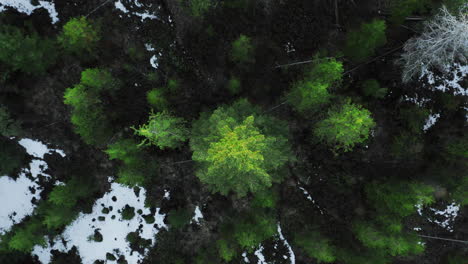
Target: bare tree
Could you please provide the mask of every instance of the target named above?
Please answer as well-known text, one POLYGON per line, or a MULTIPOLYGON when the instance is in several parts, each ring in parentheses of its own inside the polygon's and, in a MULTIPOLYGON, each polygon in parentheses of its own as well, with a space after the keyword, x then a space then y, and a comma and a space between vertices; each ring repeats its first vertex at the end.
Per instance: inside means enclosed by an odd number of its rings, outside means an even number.
POLYGON ((427 69, 434 67, 443 72, 446 72, 454 62, 465 64, 468 62, 468 11, 468 5, 462 7, 458 16, 451 14, 444 5, 436 16, 425 24, 423 32, 420 36, 412 38, 406 42, 403 48, 404 52, 400 61, 403 65, 403 73, 402 78, 403 82, 407 82, 416 76, 423 76, 427 69))

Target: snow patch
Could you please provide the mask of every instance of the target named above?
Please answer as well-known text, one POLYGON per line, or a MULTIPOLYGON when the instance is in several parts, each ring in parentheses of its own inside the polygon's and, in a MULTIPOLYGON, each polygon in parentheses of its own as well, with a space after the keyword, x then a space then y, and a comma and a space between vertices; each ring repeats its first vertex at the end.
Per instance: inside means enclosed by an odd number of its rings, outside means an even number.
POLYGON ((426 131, 434 125, 440 117, 440 114, 438 113, 434 114, 432 114, 427 118, 423 128, 423 131, 426 131))
POLYGON ((93 209, 91 214, 80 213, 77 219, 67 227, 61 235, 66 244, 62 243, 62 239, 56 239, 53 244, 49 242, 47 247, 35 246, 32 254, 37 255, 42 264, 50 263, 50 254, 51 250, 56 250, 65 252, 76 246, 84 264, 91 264, 98 260, 106 260, 106 253, 111 253, 118 257, 123 255, 129 263, 140 263, 149 249, 147 249, 143 255, 137 252, 132 252, 129 243, 125 240, 128 233, 138 231, 141 238, 150 240, 153 246, 155 243, 155 236, 161 228, 168 228, 164 223, 165 214, 160 214, 158 207, 153 215, 156 220, 154 224, 147 224, 142 216, 151 214, 150 209, 145 207, 144 203, 146 196, 146 190, 142 189, 138 197, 132 189, 117 183, 111 183, 111 190, 95 202, 93 209), (135 208, 135 216, 130 220, 122 220, 120 212, 127 205, 135 208), (99 230, 103 237, 103 242, 97 242, 89 239, 90 236, 94 234, 95 230, 99 230), (107 214, 102 214, 102 209, 111 207, 112 205, 112 210, 107 214), (106 218, 102 221, 97 220, 100 215, 106 218), (142 210, 142 214, 137 213, 138 210, 142 210), (115 216, 113 220, 111 216, 115 216))
POLYGON ((194 213, 194 215, 191 221, 192 224, 193 220, 195 222, 198 224, 200 223, 200 219, 203 219, 203 215, 199 207, 200 206, 196 206, 194 213))
POLYGON ((153 55, 150 59, 150 63, 153 68, 157 69, 159 67, 158 58, 157 59, 156 55, 153 55))
POLYGON ((38 158, 43 159, 45 154, 50 154, 51 152, 55 152, 64 157, 67 155, 62 151, 64 150, 56 149, 50 149, 43 143, 37 140, 35 140, 27 138, 22 138, 18 143, 26 149, 26 152, 34 157, 38 158))
POLYGON ((443 210, 438 210, 434 208, 429 208, 434 214, 436 217, 432 220, 433 219, 428 219, 429 221, 438 225, 444 228, 450 232, 453 232, 453 224, 457 216, 460 209, 460 205, 459 205, 454 202, 453 203, 449 205, 443 210), (442 220, 436 219, 439 218, 438 216, 442 216, 442 220))
POLYGON ((120 11, 127 15, 128 18, 132 15, 139 17, 143 23, 145 19, 158 19, 157 15, 147 10, 147 8, 151 8, 152 4, 148 5, 145 9, 145 6, 137 0, 117 0, 114 4, 115 8, 120 11), (135 10, 133 9, 139 9, 142 11, 132 11, 130 10, 135 10), (123 1, 124 3, 121 2, 123 1))
POLYGON ((301 190, 302 190, 303 194, 306 196, 307 200, 311 201, 317 208, 317 210, 318 208, 320 212, 323 216, 324 213, 318 204, 317 205, 314 199, 313 200, 311 196, 305 188, 301 187, 298 188, 301 190))
POLYGON ((257 264, 268 264, 265 260, 265 258, 263 254, 263 249, 264 249, 262 245, 260 244, 258 249, 254 252, 254 254, 258 259, 258 260, 257 264))
MULTIPOLYGON (((288 248, 290 261, 291 264, 295 264, 295 256, 294 252, 291 247, 287 240, 285 238, 282 232, 281 227, 279 222, 278 225, 277 231, 279 235, 281 241, 282 240, 284 244, 287 248, 288 248)), ((286 259, 287 259, 287 256, 283 255, 283 258, 286 259)))
POLYGON ((446 74, 438 75, 429 69, 425 69, 419 79, 421 80, 425 80, 432 90, 439 90, 443 92, 451 92, 455 95, 459 95, 468 96, 468 87, 464 87, 461 85, 468 75, 468 65, 463 65, 459 63, 455 63, 452 65, 448 65, 445 70, 446 74))
POLYGON ((18 12, 23 13, 30 15, 32 14, 34 10, 41 8, 43 8, 47 10, 51 19, 53 24, 57 23, 59 21, 58 14, 55 8, 55 4, 53 2, 43 1, 38 1, 39 5, 32 5, 30 0, 1 0, 0 3, 0 12, 6 10, 6 7, 11 7, 17 10, 18 12))
POLYGON ((242 255, 244 262, 245 263, 250 263, 250 262, 247 256, 247 252, 243 252, 242 255))

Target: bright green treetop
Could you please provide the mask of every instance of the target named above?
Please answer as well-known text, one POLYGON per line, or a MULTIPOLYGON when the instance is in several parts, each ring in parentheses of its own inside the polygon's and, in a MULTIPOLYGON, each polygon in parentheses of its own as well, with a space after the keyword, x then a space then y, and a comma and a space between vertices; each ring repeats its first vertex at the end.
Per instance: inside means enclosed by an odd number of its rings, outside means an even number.
POLYGON ((238 39, 235 40, 232 44, 231 54, 231 58, 234 62, 239 63, 246 63, 253 62, 254 60, 254 48, 252 43, 251 38, 245 35, 241 34, 238 39))
POLYGON ((358 62, 362 61, 368 58, 374 54, 376 49, 386 44, 386 38, 385 34, 386 26, 385 21, 379 20, 374 19, 371 23, 362 23, 358 30, 353 30, 348 33, 346 45, 345 50, 345 54, 352 59, 358 62))
POLYGON ((214 191, 226 195, 232 190, 239 196, 244 196, 249 192, 255 193, 271 186, 273 181, 279 180, 277 173, 291 158, 291 154, 287 138, 288 133, 286 123, 261 114, 261 110, 253 106, 245 100, 239 100, 231 106, 223 106, 214 111, 211 115, 204 113, 199 120, 193 123, 193 135, 190 142, 193 153, 192 159, 197 161, 199 166, 196 174, 202 182, 207 184, 214 191))
POLYGON ((10 240, 9 239, 8 245, 10 249, 17 250, 26 253, 32 252, 31 251, 35 245, 45 245, 44 234, 42 231, 42 226, 40 222, 34 219, 25 222, 23 226, 18 228, 14 228, 14 233, 10 240))
POLYGON ((81 76, 81 82, 72 88, 67 88, 64 95, 64 103, 73 107, 71 121, 74 126, 76 133, 80 135, 87 144, 98 145, 105 143, 110 136, 112 129, 106 116, 100 99, 100 93, 104 91, 112 91, 119 87, 119 82, 111 76, 111 75, 107 70, 97 69, 86 69, 81 76))
POLYGON ((332 146, 336 149, 341 149, 346 152, 351 150, 357 144, 362 143, 367 140, 371 130, 375 125, 370 112, 358 105, 353 104, 348 101, 341 106, 330 109, 328 113, 328 117, 317 124, 314 131, 314 135, 321 140, 332 146))
POLYGON ((312 70, 305 75, 305 78, 295 83, 291 91, 287 96, 289 102, 297 111, 302 112, 310 110, 317 110, 318 107, 329 102, 331 97, 328 89, 335 83, 342 79, 343 69, 342 63, 337 61, 334 59, 329 59, 313 66, 312 70))
POLYGON ((179 146, 188 139, 188 131, 185 125, 185 121, 181 118, 171 116, 168 112, 165 111, 154 114, 152 111, 150 114, 148 123, 141 126, 137 129, 134 128, 135 134, 141 136, 145 137, 145 138, 140 145, 148 146, 153 145, 157 146, 161 149, 171 148, 175 148, 179 146))
POLYGON ((8 70, 15 71, 19 70, 29 74, 43 74, 51 64, 55 62, 56 54, 53 41, 46 39, 42 39, 35 33, 27 35, 21 32, 21 30, 15 27, 1 25, 0 28, 0 63, 4 64, 8 66, 8 70))
POLYGON ((99 40, 100 38, 98 30, 90 24, 88 20, 84 17, 71 18, 63 27, 63 30, 61 34, 58 38, 58 40, 65 49, 78 54, 84 51, 91 52, 99 40))
POLYGON ((317 231, 308 231, 299 234, 295 237, 294 242, 296 244, 300 247, 306 252, 309 257, 316 259, 319 263, 323 262, 328 263, 336 261, 336 250, 334 246, 330 243, 329 239, 324 237, 317 231))

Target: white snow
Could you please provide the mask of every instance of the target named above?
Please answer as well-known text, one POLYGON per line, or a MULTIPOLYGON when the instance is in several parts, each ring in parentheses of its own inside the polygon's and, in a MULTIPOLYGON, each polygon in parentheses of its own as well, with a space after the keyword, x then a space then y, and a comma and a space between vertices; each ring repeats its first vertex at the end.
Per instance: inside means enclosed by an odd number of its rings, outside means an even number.
POLYGON ((440 117, 440 114, 438 113, 434 114, 430 114, 428 118, 426 120, 425 124, 423 128, 423 131, 426 131, 434 125, 440 117))
POLYGON ((7 176, 0 177, 0 201, 3 201, 0 210, 0 235, 8 231, 14 224, 18 223, 26 216, 31 214, 36 206, 32 202, 32 198, 40 199, 40 194, 39 185, 35 182, 26 177, 23 173, 15 180, 7 176), (30 188, 36 190, 35 194, 31 194, 30 188))
POLYGON ((317 205, 314 199, 313 200, 311 196, 305 188, 304 188, 300 186, 299 185, 299 189, 302 190, 303 194, 306 196, 307 200, 311 201, 319 210, 322 215, 324 214, 322 210, 318 204, 317 205))
POLYGON ((247 252, 243 252, 242 255, 244 262, 245 263, 250 263, 249 259, 247 257, 247 252))
POLYGON ((141 189, 138 197, 132 189, 117 183, 111 183, 111 190, 95 202, 91 215, 81 213, 76 220, 65 229, 61 236, 67 241, 66 246, 58 239, 53 247, 50 243, 47 247, 36 246, 32 254, 37 255, 43 264, 49 263, 51 250, 67 251, 76 246, 84 264, 91 264, 98 260, 106 260, 106 253, 111 253, 118 258, 122 254, 129 263, 140 263, 145 256, 137 252, 132 252, 129 244, 126 240, 127 234, 135 231, 139 232, 140 237, 151 240, 153 246, 155 242, 155 236, 161 228, 167 228, 164 222, 165 215, 159 213, 159 207, 153 216, 157 220, 152 224, 147 224, 142 216, 150 214, 150 209, 144 206, 146 190, 141 189), (119 212, 127 205, 135 208, 135 217, 130 220, 123 220, 119 212), (103 242, 97 242, 87 239, 92 235, 97 228, 103 237, 103 242), (114 207, 108 214, 102 214, 102 208, 114 207), (97 220, 99 216, 104 216, 106 220, 102 221, 97 220), (141 215, 137 213, 138 209, 144 211, 141 215), (117 199, 115 202, 111 199, 115 196, 117 199), (114 220, 110 217, 115 215, 114 220))
POLYGON ((156 49, 151 45, 153 44, 147 43, 144 44, 147 51, 153 51, 156 49))
POLYGON ((63 151, 64 150, 56 149, 50 149, 43 143, 37 140, 35 140, 27 138, 22 138, 18 143, 26 149, 27 153, 37 158, 43 159, 45 154, 50 154, 51 152, 55 152, 59 154, 63 157, 67 156, 66 155, 63 151))
POLYGON ((47 10, 52 21, 52 25, 59 21, 58 14, 55 8, 55 4, 53 2, 43 1, 39 1, 39 5, 35 6, 36 5, 32 5, 30 0, 1 0, 0 3, 0 12, 5 10, 7 6, 8 7, 11 7, 15 9, 19 12, 24 13, 31 15, 34 10, 41 8, 43 8, 47 10))
MULTIPOLYGON (((284 244, 287 248, 288 248, 290 261, 291 264, 295 264, 295 256, 294 252, 291 247, 287 240, 285 238, 282 232, 281 227, 279 222, 278 225, 277 231, 279 235, 281 241, 282 240, 284 244)), ((287 256, 283 255, 283 258, 286 259, 287 259, 287 256)))
MULTIPOLYGON (((123 0, 118 0, 114 3, 115 9, 119 10, 125 14, 129 17, 132 15, 140 17, 140 18, 142 22, 146 19, 158 19, 158 18, 155 14, 150 12, 150 11, 145 10, 144 12, 130 11, 133 9, 137 8, 142 9, 140 8, 144 7, 142 3, 138 2, 138 0, 127 1, 123 0), (126 5, 121 1, 123 1, 128 4, 126 5), (126 2, 131 2, 129 3, 126 2)), ((147 7, 151 7, 151 3, 150 5, 147 7)))
POLYGON ((265 258, 263 254, 263 249, 264 249, 262 245, 260 244, 257 250, 254 253, 256 257, 257 255, 258 260, 257 264, 268 264, 265 260, 265 258))
POLYGON ((427 219, 431 222, 435 223, 451 232, 453 232, 453 224, 457 216, 460 209, 460 205, 459 205, 454 202, 451 202, 453 203, 449 205, 443 210, 439 210, 432 208, 429 209, 434 213, 435 216, 439 215, 442 216, 443 220, 438 220, 436 217, 434 220, 430 219, 427 219))
POLYGON ((203 219, 203 216, 201 211, 199 207, 200 206, 196 206, 195 210, 194 211, 194 215, 191 221, 192 224, 193 220, 195 222, 198 224, 200 223, 200 219, 203 219))
POLYGON ((150 64, 151 64, 153 68, 157 69, 159 66, 158 61, 158 57, 157 59, 156 55, 153 55, 150 59, 150 64))
POLYGON ((50 149, 43 143, 39 141, 25 138, 20 140, 18 143, 25 148, 26 152, 35 157, 29 164, 29 168, 23 168, 17 179, 15 180, 7 176, 0 176, 0 201, 3 201, 0 207, 0 234, 7 232, 13 225, 20 222, 25 217, 31 214, 36 206, 32 201, 35 197, 36 200, 40 199, 40 193, 42 192, 42 188, 39 184, 40 177, 44 177, 45 180, 50 180, 51 176, 43 172, 48 168, 47 163, 42 160, 45 154, 54 151, 65 157, 65 153, 61 150, 57 149, 50 149), (34 189, 34 194, 30 191, 34 189), (28 175, 29 173, 32 178, 32 180, 28 175))
POLYGON ((468 75, 468 65, 463 65, 459 63, 455 63, 452 65, 448 65, 446 71, 449 74, 437 75, 432 71, 428 69, 425 69, 420 77, 420 81, 424 79, 430 85, 432 90, 439 90, 443 92, 451 92, 455 95, 459 95, 468 96, 468 87, 463 87, 461 84, 468 75))
POLYGON ((163 191, 165 192, 163 198, 164 199, 170 200, 170 191, 166 189, 163 191))
POLYGON ((404 96, 403 100, 411 102, 419 106, 419 107, 423 107, 426 103, 430 101, 430 99, 422 97, 421 97, 417 94, 412 97, 407 96, 409 95, 404 95, 404 96))

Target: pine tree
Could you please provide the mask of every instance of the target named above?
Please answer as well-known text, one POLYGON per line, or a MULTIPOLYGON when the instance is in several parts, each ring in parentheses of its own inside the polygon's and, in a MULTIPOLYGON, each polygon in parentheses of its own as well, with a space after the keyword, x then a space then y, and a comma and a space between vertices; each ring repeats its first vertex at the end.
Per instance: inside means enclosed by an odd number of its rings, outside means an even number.
POLYGON ((84 51, 91 52, 95 47, 100 38, 98 30, 84 17, 79 17, 75 18, 71 18, 63 27, 63 30, 61 34, 58 38, 58 40, 64 49, 76 54, 82 54, 84 51))
POLYGON ((192 157, 198 164, 197 177, 214 191, 226 195, 233 190, 239 197, 244 196, 249 192, 256 192, 270 187, 273 182, 280 179, 277 172, 292 158, 287 139, 288 134, 287 127, 284 123, 271 117, 262 115, 260 109, 254 107, 245 100, 239 100, 231 106, 221 106, 211 114, 205 113, 193 125, 192 137, 190 142, 193 153, 192 157))
POLYGON ((346 45, 345 50, 345 54, 352 59, 358 62, 360 62, 366 59, 375 54, 375 50, 380 47, 386 44, 386 37, 385 33, 386 27, 385 21, 381 20, 374 19, 371 23, 362 23, 358 30, 353 30, 348 33, 346 45))

